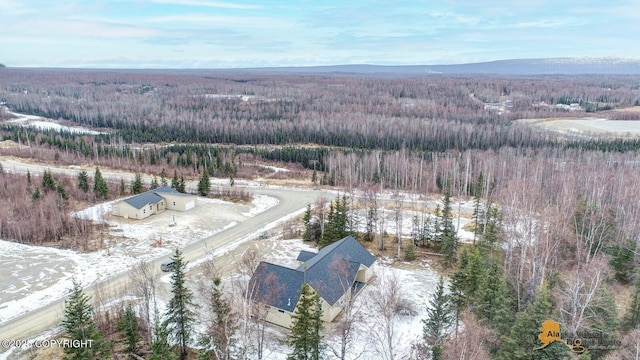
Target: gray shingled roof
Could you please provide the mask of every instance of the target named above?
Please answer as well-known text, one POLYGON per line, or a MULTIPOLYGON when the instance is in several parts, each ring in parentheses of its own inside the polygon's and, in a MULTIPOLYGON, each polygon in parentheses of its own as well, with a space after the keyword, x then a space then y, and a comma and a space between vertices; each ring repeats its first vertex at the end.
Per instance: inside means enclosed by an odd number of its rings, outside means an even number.
POLYGON ((297 302, 298 291, 302 288, 304 273, 297 270, 265 262, 260 262, 250 281, 249 289, 253 289, 254 294, 248 294, 258 301, 293 313, 297 302))
POLYGON ((306 250, 301 250, 296 260, 301 262, 305 262, 318 254, 314 252, 304 251, 306 250))
POLYGON ((192 196, 190 195, 181 193, 174 189, 170 187, 165 186, 148 191, 128 198, 123 200, 126 203, 132 206, 137 209, 140 209, 149 204, 156 204, 165 199, 160 195, 157 193, 168 193, 174 195, 192 196))
POLYGON ((149 191, 149 192, 160 193, 168 193, 173 195, 184 196, 193 196, 193 195, 181 193, 173 188, 167 186, 163 186, 149 191))
POLYGON ((145 192, 123 200, 124 202, 132 206, 137 209, 140 209, 149 204, 156 204, 163 200, 163 197, 153 192, 145 192))
POLYGON ((302 250, 297 259, 307 260, 297 268, 293 269, 265 262, 261 262, 250 281, 251 286, 258 289, 258 300, 269 305, 292 312, 297 304, 296 298, 303 282, 308 282, 328 304, 332 305, 343 296, 345 292, 351 288, 361 264, 370 267, 375 261, 374 257, 352 237, 349 236, 322 249, 316 254, 302 250), (266 296, 270 293, 278 292, 279 296, 266 296))

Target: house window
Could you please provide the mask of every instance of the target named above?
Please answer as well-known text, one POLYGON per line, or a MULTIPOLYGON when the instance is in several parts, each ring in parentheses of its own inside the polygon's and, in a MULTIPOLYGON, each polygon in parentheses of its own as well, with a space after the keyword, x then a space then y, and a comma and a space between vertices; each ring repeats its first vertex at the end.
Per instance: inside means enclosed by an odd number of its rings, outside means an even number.
POLYGON ((143 214, 146 214, 146 209, 143 209, 143 214))
POLYGON ((152 209, 152 205, 150 205, 150 212, 152 209))
POLYGON ((173 205, 174 206, 176 206, 176 202, 174 200, 173 205))

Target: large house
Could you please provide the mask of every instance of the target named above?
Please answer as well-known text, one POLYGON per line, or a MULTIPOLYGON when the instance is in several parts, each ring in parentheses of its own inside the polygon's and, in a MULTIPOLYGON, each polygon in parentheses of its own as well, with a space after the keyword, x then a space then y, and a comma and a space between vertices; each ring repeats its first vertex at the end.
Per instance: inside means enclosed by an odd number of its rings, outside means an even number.
POLYGON ((323 248, 317 253, 301 251, 297 259, 301 263, 296 269, 265 262, 259 264, 250 281, 251 299, 267 306, 266 321, 291 329, 293 314, 297 305, 297 297, 303 283, 307 283, 321 296, 322 308, 323 312, 322 317, 323 321, 331 323, 342 310, 344 303, 351 294, 355 295, 363 288, 373 275, 372 266, 376 260, 352 235, 323 248))
POLYGON ((171 210, 186 211, 196 206, 196 196, 181 193, 172 188, 166 186, 158 188, 127 198, 115 203, 111 207, 112 215, 133 219, 143 219, 155 214, 160 213, 167 209, 171 210))

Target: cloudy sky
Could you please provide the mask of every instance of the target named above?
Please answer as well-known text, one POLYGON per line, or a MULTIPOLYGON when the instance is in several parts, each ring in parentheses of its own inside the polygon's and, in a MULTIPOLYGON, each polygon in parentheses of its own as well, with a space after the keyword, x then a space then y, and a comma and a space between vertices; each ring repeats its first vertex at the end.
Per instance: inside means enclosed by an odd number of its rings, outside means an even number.
POLYGON ((611 56, 640 59, 640 3, 636 0, 350 0, 311 0, 293 1, 257 0, 0 0, 0 62, 10 66, 166 68, 223 68, 352 64, 403 65, 432 64, 453 64, 519 58, 611 56))

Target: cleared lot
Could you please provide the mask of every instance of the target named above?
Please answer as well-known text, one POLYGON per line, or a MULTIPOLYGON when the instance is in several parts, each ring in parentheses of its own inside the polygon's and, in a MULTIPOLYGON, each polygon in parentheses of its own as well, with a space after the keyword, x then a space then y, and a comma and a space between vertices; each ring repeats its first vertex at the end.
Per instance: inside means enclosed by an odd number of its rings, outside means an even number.
POLYGON ((599 118, 583 118, 567 119, 559 118, 557 119, 524 119, 516 120, 517 123, 527 124, 566 134, 575 135, 591 135, 604 136, 627 137, 640 137, 640 121, 628 120, 611 120, 599 118))
POLYGON ((31 246, 0 240, 0 263, 5 264, 5 269, 11 270, 0 273, 0 281, 3 285, 3 289, 0 293, 0 324, 64 296, 72 284, 73 278, 86 286, 105 279, 115 274, 125 271, 141 261, 147 261, 168 255, 177 247, 182 248, 190 244, 195 243, 225 229, 243 222, 277 204, 276 198, 258 194, 251 204, 238 204, 212 199, 199 198, 197 208, 186 212, 167 211, 143 220, 127 220, 109 215, 109 204, 98 205, 75 215, 100 221, 107 221, 110 229, 101 236, 107 248, 93 253, 81 253, 71 250, 46 247, 31 246), (177 225, 170 227, 169 223, 175 217, 177 225))

